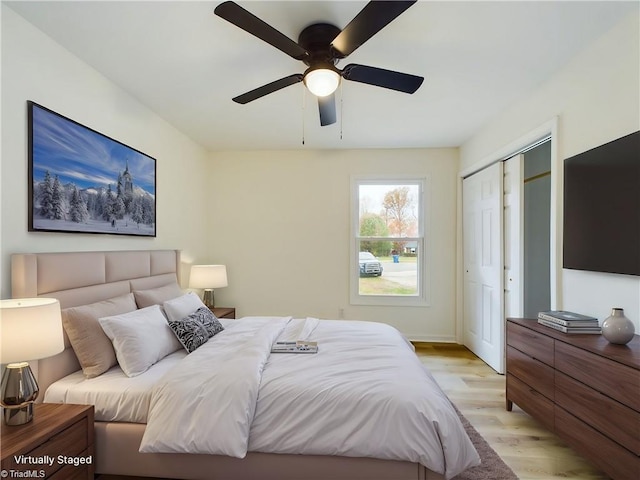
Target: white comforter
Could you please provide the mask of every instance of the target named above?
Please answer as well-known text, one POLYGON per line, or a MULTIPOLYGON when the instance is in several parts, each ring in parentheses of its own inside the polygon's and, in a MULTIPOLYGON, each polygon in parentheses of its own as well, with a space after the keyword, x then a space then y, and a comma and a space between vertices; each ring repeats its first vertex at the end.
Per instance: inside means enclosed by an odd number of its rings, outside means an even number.
POLYGON ((479 463, 479 458, 449 400, 417 358, 410 345, 394 328, 380 323, 281 318, 253 318, 240 319, 184 359, 163 377, 153 390, 147 426, 140 448, 141 452, 179 452, 226 455, 243 458, 248 451, 368 457, 416 462, 449 478, 479 463), (306 339, 319 341, 319 354, 269 354, 273 341, 306 339))

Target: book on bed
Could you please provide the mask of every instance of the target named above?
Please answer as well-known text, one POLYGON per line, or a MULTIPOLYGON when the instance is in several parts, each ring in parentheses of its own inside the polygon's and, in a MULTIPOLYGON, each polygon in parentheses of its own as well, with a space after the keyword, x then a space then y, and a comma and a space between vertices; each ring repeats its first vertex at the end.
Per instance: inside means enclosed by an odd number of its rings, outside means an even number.
POLYGON ((272 346, 271 353, 318 353, 318 347, 317 342, 306 341, 302 341, 298 341, 282 342, 277 342, 272 346))

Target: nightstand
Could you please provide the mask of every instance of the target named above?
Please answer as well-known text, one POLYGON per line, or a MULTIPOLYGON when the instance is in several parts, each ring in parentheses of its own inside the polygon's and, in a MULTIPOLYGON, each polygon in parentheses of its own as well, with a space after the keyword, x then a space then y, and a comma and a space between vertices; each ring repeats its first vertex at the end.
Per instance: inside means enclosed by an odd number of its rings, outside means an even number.
POLYGON ((26 425, 12 426, 1 424, 1 469, 13 477, 22 477, 45 478, 49 480, 93 480, 95 467, 94 448, 94 407, 86 405, 54 404, 36 404, 34 408, 34 419, 26 425), (28 463, 18 463, 16 459, 20 460, 21 456, 25 456, 28 463))
POLYGON ((211 309, 214 315, 218 318, 236 319, 235 318, 235 308, 221 307, 215 307, 211 309))

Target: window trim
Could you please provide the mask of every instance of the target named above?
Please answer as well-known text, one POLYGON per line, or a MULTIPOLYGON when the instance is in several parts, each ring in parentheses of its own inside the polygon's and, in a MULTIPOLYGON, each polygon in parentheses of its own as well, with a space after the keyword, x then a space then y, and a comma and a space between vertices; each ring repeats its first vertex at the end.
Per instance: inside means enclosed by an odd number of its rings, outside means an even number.
MULTIPOLYGON (((351 177, 350 245, 350 265, 349 272, 350 304, 366 306, 417 306, 424 307, 430 305, 430 287, 431 281, 429 267, 431 263, 431 249, 426 246, 431 244, 429 237, 430 229, 429 201, 431 188, 430 187, 430 175, 356 175, 351 177), (418 229, 418 237, 400 237, 417 241, 419 250, 418 259, 418 294, 410 296, 393 295, 360 295, 359 290, 359 264, 358 260, 360 236, 359 231, 360 204, 359 199, 359 185, 377 185, 418 185, 420 190, 418 229)), ((376 237, 376 240, 397 240, 399 237, 376 237)))

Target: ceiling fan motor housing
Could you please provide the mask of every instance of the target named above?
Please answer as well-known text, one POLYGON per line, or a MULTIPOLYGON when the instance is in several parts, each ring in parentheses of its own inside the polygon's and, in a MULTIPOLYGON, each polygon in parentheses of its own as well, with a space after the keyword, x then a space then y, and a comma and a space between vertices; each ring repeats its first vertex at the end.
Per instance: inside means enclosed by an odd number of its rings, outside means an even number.
POLYGON ((338 27, 327 23, 315 23, 303 29, 298 38, 298 44, 307 51, 309 55, 302 60, 307 66, 314 67, 319 64, 329 64, 333 66, 339 58, 345 58, 342 54, 332 47, 331 43, 341 31, 338 27))

